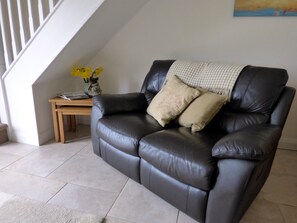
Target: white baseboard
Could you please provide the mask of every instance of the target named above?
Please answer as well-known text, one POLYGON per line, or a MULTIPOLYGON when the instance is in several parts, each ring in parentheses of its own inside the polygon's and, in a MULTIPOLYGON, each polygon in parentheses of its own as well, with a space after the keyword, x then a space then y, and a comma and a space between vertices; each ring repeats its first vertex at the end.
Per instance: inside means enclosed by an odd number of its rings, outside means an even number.
POLYGON ((291 150, 293 150, 297 151, 297 139, 293 138, 281 138, 278 145, 278 148, 286 149, 291 150))

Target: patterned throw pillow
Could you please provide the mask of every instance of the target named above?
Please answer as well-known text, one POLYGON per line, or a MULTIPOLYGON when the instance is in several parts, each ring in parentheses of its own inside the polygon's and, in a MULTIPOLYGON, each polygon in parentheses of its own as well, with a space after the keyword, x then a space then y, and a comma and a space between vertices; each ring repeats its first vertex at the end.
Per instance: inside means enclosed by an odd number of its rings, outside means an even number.
POLYGON ((159 93, 155 96, 147 109, 147 113, 157 120, 160 125, 164 127, 167 124, 172 120, 176 118, 194 99, 200 95, 200 91, 194 88, 192 88, 183 83, 177 76, 174 75, 167 79, 159 93))
POLYGON ((224 95, 220 95, 204 90, 200 89, 201 95, 193 101, 177 119, 178 123, 183 126, 186 127, 191 127, 192 132, 194 132, 201 131, 214 117, 220 110, 225 103, 227 102, 228 98, 228 97, 224 95))

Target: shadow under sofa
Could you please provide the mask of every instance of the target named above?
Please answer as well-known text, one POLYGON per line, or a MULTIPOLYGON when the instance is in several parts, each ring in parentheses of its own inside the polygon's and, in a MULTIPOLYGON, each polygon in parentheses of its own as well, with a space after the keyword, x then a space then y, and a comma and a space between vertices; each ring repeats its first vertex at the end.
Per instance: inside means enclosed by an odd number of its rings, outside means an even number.
POLYGON ((91 117, 91 133, 94 153, 101 157, 108 163, 135 181, 140 183, 153 192, 199 222, 216 223, 227 223, 238 222, 244 214, 264 184, 269 174, 277 147, 295 92, 294 88, 286 86, 288 75, 285 69, 250 66, 246 66, 241 72, 232 91, 231 101, 227 103, 207 126, 200 132, 192 133, 190 128, 183 127, 174 123, 163 127, 152 117, 145 112, 154 97, 161 89, 167 73, 174 60, 155 60, 145 78, 140 92, 125 94, 104 94, 93 97, 93 105, 91 117))

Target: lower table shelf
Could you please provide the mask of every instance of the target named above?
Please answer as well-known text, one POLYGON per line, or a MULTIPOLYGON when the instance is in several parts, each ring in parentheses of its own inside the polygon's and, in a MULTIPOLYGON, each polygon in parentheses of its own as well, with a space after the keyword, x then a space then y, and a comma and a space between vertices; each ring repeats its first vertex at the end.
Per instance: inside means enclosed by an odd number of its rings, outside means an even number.
POLYGON ((69 123, 72 129, 73 130, 74 130, 76 126, 75 115, 91 115, 91 107, 72 106, 67 106, 63 107, 63 106, 61 107, 56 109, 56 111, 58 114, 58 122, 59 126, 60 138, 61 143, 65 143, 65 139, 64 120, 64 115, 70 115, 74 117, 72 118, 70 118, 70 123, 69 123))
POLYGON ((64 120, 64 116, 68 116, 68 120, 70 127, 72 131, 75 131, 76 127, 76 120, 75 116, 80 115, 88 115, 88 117, 91 113, 92 107, 92 99, 90 98, 86 99, 72 100, 68 100, 60 98, 54 98, 49 100, 50 103, 51 101, 52 109, 53 122, 54 126, 55 140, 57 142, 65 143, 65 135, 64 120))

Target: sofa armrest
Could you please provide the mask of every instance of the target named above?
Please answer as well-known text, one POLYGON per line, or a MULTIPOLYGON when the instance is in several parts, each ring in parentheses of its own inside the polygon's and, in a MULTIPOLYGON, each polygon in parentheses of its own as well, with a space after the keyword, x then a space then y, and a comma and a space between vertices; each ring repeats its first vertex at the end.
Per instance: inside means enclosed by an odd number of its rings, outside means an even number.
POLYGON ((107 115, 125 112, 138 112, 145 111, 147 107, 147 102, 145 97, 143 93, 130 93, 126 94, 104 94, 96 96, 93 97, 93 106, 97 107, 101 112, 102 116, 107 115))
POLYGON ((94 153, 101 156, 101 152, 99 146, 99 139, 96 132, 98 122, 103 116, 108 115, 119 113, 128 112, 141 112, 146 110, 147 106, 147 101, 143 93, 131 93, 127 94, 106 94, 98 95, 93 97, 93 106, 91 116, 91 135, 94 153))
POLYGON ((220 159, 223 158, 230 158, 250 160, 264 160, 270 153, 276 149, 279 140, 281 135, 282 129, 277 126, 265 124, 259 125, 251 126, 244 128, 233 133, 227 135, 220 139, 214 146, 212 150, 212 156, 220 159))

